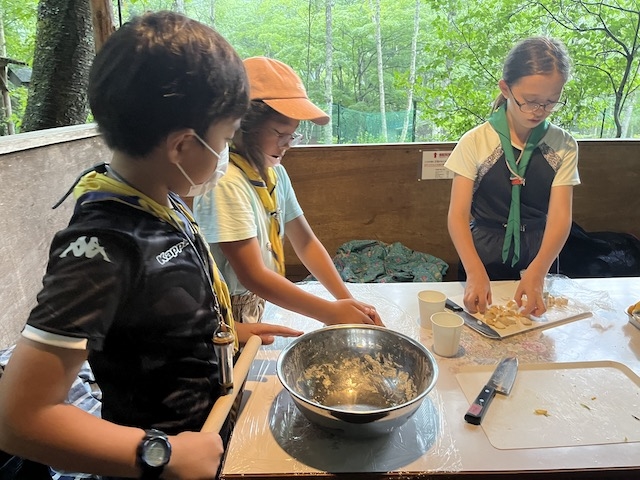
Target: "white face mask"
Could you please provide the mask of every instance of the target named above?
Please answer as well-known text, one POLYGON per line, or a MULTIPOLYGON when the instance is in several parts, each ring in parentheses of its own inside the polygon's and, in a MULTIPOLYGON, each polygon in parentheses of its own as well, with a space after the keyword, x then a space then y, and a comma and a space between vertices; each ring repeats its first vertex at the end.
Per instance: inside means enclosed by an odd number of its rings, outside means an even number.
POLYGON ((183 175, 189 182, 191 186, 186 196, 191 197, 199 196, 203 195, 215 187, 218 181, 227 172, 229 161, 229 146, 227 144, 224 150, 219 154, 212 149, 205 141, 196 134, 193 135, 201 142, 204 147, 217 157, 218 161, 215 171, 212 174, 206 181, 200 184, 195 184, 190 177, 189 177, 180 164, 176 164, 176 165, 183 175))

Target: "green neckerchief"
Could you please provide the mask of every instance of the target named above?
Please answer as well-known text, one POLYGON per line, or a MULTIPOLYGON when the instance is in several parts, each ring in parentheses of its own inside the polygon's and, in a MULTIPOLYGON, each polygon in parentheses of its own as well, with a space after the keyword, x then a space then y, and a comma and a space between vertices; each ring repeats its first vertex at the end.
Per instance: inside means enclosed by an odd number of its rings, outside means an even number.
POLYGON ((242 170, 259 197, 264 207, 270 218, 269 239, 271 246, 271 252, 275 261, 278 273, 285 276, 284 250, 283 243, 280 233, 280 221, 276 198, 276 175, 274 170, 271 166, 267 170, 268 177, 266 182, 246 159, 237 153, 232 152, 230 155, 230 161, 240 169, 242 170))
POLYGON ((506 263, 512 243, 514 251, 511 266, 515 266, 520 257, 520 236, 521 230, 520 199, 521 189, 525 184, 525 174, 534 149, 546 133, 549 124, 546 119, 531 131, 520 156, 517 161, 514 155, 509 125, 506 113, 506 103, 494 110, 489 119, 489 123, 498 134, 505 157, 506 164, 511 174, 512 191, 511 202, 502 251, 502 261, 506 263))
MULTIPOLYGON (((127 184, 95 170, 90 170, 81 176, 73 189, 74 196, 79 203, 104 200, 117 201, 147 212, 163 220, 183 233, 185 228, 191 228, 193 233, 200 238, 202 245, 209 246, 188 208, 180 201, 176 199, 173 203, 176 208, 176 212, 170 207, 164 206, 127 184), (97 192, 108 195, 92 198, 91 194, 97 192), (183 221, 178 212, 184 217, 183 221)), ((238 338, 235 332, 235 326, 232 314, 231 301, 227 285, 222 279, 209 248, 205 247, 208 254, 214 292, 221 307, 221 314, 228 329, 234 334, 236 351, 238 348, 238 338)))

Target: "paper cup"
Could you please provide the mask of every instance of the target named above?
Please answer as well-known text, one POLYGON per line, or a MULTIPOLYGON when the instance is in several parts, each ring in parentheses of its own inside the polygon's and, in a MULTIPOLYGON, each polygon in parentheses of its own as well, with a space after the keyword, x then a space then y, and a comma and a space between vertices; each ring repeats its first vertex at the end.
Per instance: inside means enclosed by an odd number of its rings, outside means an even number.
POLYGON ((419 321, 421 327, 429 329, 431 328, 431 318, 434 313, 439 312, 443 312, 445 308, 445 304, 447 297, 444 293, 433 290, 425 290, 418 293, 419 310, 420 314, 419 321))
POLYGON ((464 321, 459 315, 449 312, 439 312, 433 314, 431 318, 433 333, 433 350, 437 355, 445 357, 454 357, 458 352, 460 344, 460 338, 464 321))

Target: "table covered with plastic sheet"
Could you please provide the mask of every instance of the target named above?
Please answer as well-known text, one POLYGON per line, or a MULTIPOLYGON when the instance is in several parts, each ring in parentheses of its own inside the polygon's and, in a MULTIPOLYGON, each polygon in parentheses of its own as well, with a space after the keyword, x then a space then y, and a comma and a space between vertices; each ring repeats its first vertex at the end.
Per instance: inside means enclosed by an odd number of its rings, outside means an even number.
MULTIPOLYGON (((389 434, 371 438, 349 438, 311 424, 300 412, 276 376, 276 364, 280 351, 293 339, 277 338, 274 344, 261 347, 247 379, 241 411, 224 459, 221 479, 302 477, 321 478, 517 478, 640 478, 640 330, 630 323, 626 308, 640 300, 640 277, 596 279, 558 279, 559 292, 588 306, 593 315, 549 328, 540 328, 497 340, 488 338, 465 326, 458 355, 449 359, 435 355, 439 369, 438 381, 413 417, 389 434), (496 398, 481 426, 468 424, 463 419, 476 383, 481 384, 501 357, 516 355, 521 365, 511 398, 496 398), (577 392, 583 397, 569 398, 585 382, 589 391, 577 392), (617 390, 607 387, 607 377, 615 383, 617 390), (534 412, 544 405, 546 415, 534 412), (606 385, 589 384, 589 378, 606 385)), ((348 284, 355 298, 375 306, 387 327, 415 338, 432 351, 432 333, 418 325, 418 292, 427 289, 439 290, 451 297, 461 297, 464 285, 457 282, 427 283, 348 284)), ((314 320, 267 303, 264 321, 290 326, 307 332, 324 326, 314 320)), ((329 299, 329 293, 317 282, 300 284, 307 291, 329 299)))

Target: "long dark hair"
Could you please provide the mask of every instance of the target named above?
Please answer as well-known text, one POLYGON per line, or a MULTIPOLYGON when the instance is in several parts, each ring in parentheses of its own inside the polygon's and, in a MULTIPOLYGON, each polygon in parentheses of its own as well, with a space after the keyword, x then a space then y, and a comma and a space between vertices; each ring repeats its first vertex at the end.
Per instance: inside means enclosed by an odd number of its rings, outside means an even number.
POLYGON ((260 100, 252 100, 247 111, 242 119, 240 128, 235 136, 240 136, 240 141, 234 150, 243 156, 254 166, 258 169, 262 178, 266 181, 267 175, 263 150, 259 147, 259 137, 256 133, 262 128, 265 123, 274 118, 283 116, 272 108, 260 100))
MULTIPOLYGON (((538 36, 525 39, 516 44, 508 54, 503 67, 502 79, 510 86, 514 85, 517 81, 523 77, 534 75, 544 75, 558 73, 567 81, 569 77, 571 68, 571 61, 565 46, 561 41, 551 38, 538 36)), ((505 103, 507 99, 500 93, 493 103, 492 110, 495 110, 505 103)))

